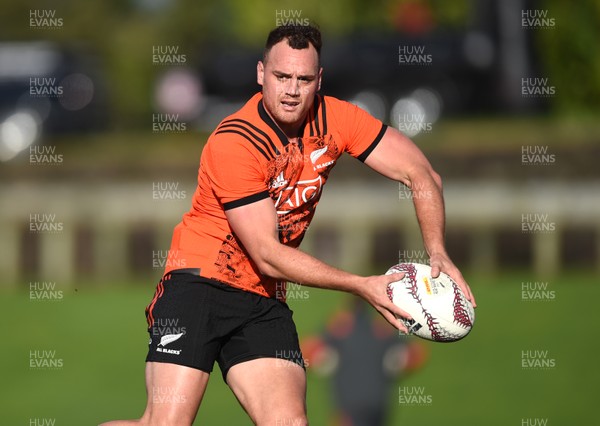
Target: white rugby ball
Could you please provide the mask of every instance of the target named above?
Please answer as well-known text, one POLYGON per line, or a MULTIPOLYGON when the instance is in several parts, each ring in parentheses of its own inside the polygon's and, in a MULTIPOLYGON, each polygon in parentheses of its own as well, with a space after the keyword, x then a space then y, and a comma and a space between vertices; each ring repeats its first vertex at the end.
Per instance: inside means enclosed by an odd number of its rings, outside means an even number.
POLYGON ((390 268, 385 274, 400 273, 405 273, 404 279, 388 284, 387 293, 393 303, 411 315, 413 320, 401 319, 408 329, 409 333, 431 341, 444 342, 452 342, 462 339, 471 331, 475 317, 473 306, 465 297, 461 289, 448 275, 442 272, 437 278, 431 278, 431 269, 429 265, 414 263, 401 263, 390 268))

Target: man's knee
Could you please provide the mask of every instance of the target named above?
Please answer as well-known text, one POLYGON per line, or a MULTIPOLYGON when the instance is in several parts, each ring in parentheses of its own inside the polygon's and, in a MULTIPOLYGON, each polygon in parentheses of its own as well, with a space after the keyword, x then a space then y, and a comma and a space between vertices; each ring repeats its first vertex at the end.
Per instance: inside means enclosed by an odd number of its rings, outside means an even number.
POLYGON ((297 410, 293 412, 275 411, 270 413, 266 413, 262 419, 257 419, 257 426, 304 426, 308 425, 308 419, 304 410, 297 410))
POLYGON ((140 424, 151 426, 155 425, 166 426, 181 426, 192 425, 195 418, 195 414, 190 414, 186 412, 181 412, 175 409, 169 410, 161 409, 153 410, 151 406, 140 420, 140 424))

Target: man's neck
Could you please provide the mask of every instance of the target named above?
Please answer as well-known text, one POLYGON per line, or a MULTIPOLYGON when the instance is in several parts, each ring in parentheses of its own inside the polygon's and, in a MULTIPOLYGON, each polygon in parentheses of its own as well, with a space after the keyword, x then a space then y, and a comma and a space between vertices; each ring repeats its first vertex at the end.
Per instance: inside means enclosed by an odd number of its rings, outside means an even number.
POLYGON ((279 129, 283 132, 290 142, 296 142, 300 135, 298 133, 302 125, 305 121, 308 114, 308 111, 305 115, 297 124, 290 124, 288 125, 279 123, 273 116, 268 109, 269 108, 264 107, 264 109, 267 113, 271 119, 279 129))

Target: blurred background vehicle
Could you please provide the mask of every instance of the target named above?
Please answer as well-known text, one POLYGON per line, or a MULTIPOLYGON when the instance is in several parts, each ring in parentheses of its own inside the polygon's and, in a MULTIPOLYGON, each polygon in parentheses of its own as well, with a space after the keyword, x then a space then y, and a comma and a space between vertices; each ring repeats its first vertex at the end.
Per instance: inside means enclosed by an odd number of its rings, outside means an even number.
MULTIPOLYGON (((531 113, 540 112, 549 107, 546 97, 521 97, 521 77, 539 75, 541 66, 534 48, 533 32, 523 31, 520 13, 532 2, 521 1, 507 3, 493 0, 471 1, 472 7, 462 17, 461 25, 451 27, 435 20, 432 3, 423 2, 400 2, 393 7, 393 28, 372 28, 356 30, 327 39, 322 54, 322 64, 325 70, 322 92, 355 102, 379 118, 398 126, 398 116, 404 114, 423 114, 425 122, 433 123, 443 116, 531 113)), ((212 105, 231 105, 225 110, 232 111, 257 90, 254 68, 262 53, 260 48, 249 49, 239 45, 212 43, 202 47, 202 62, 199 69, 211 105, 201 122, 201 127, 208 132, 221 119, 223 110, 212 105)))
POLYGON ((0 161, 8 161, 35 142, 57 134, 102 131, 107 127, 108 113, 106 83, 100 67, 94 57, 80 50, 70 49, 53 42, 44 41, 0 42, 0 126, 3 130, 0 134, 0 161))

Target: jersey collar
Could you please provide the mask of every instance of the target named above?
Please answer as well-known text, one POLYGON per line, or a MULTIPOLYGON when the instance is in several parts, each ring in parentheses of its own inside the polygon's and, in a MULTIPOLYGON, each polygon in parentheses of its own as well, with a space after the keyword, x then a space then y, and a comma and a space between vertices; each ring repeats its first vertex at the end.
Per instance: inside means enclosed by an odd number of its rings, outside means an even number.
MULTIPOLYGON (((290 142, 285 134, 280 128, 273 120, 266 110, 263 104, 262 96, 258 103, 258 111, 259 115, 264 122, 276 133, 283 146, 285 146, 290 142)), ((299 129, 297 137, 301 140, 304 135, 305 128, 313 113, 314 106, 318 105, 318 96, 315 96, 315 103, 307 115, 306 119, 299 129)))

